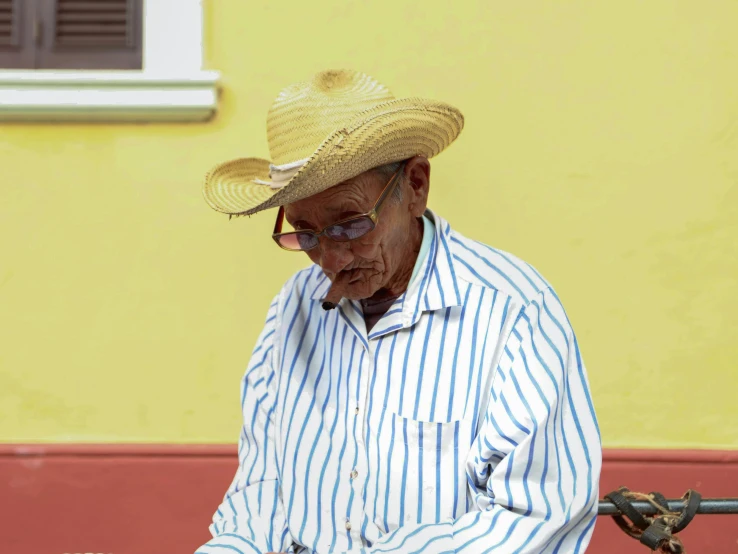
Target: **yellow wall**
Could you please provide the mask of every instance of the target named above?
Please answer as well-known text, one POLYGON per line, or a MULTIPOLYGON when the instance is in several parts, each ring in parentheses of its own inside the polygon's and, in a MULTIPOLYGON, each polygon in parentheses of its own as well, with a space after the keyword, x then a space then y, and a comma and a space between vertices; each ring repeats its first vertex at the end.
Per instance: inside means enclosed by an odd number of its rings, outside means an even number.
POLYGON ((110 441, 235 442, 238 434, 238 383, 272 295, 308 259, 277 250, 269 237, 274 213, 230 221, 210 210, 200 197, 201 176, 212 163, 241 155, 267 155, 264 122, 269 102, 282 86, 327 67, 353 67, 375 75, 399 95, 422 95, 452 102, 464 111, 468 123, 458 142, 433 164, 431 205, 464 234, 515 253, 537 266, 558 289, 580 338, 607 447, 738 447, 738 257, 738 3, 731 1, 620 0, 616 2, 464 0, 445 2, 327 0, 289 1, 207 0, 207 65, 224 73, 222 107, 216 121, 200 125, 0 125, 0 441, 110 441))

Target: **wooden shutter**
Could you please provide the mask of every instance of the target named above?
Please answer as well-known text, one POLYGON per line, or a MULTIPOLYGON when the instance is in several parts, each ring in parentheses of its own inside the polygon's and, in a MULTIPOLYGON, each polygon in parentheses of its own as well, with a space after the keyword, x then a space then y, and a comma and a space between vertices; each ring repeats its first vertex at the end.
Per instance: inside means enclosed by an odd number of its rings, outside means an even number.
POLYGON ((38 69, 142 69, 142 43, 143 11, 142 0, 40 0, 43 4, 43 19, 45 23, 43 44, 38 53, 38 69))
POLYGON ((29 69, 34 67, 34 28, 35 0, 0 0, 0 69, 29 69))

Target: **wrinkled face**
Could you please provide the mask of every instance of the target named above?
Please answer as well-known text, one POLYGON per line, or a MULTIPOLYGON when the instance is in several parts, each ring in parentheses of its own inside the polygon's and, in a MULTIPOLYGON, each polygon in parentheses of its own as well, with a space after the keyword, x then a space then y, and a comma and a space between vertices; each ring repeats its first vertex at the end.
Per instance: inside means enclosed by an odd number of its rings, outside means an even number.
MULTIPOLYGON (((393 197, 387 198, 380 209, 378 223, 375 229, 363 237, 347 242, 336 242, 324 236, 319 237, 319 246, 306 252, 312 261, 320 266, 328 278, 333 282, 340 273, 342 282, 346 283, 343 289, 343 296, 353 300, 369 298, 381 289, 392 289, 395 283, 406 270, 409 263, 414 265, 415 257, 411 253, 412 245, 406 239, 418 224, 417 217, 414 213, 418 208, 413 203, 414 196, 411 191, 399 202, 393 197)), ((371 210, 389 179, 375 171, 368 171, 356 177, 310 197, 285 206, 285 218, 294 229, 318 231, 345 218, 363 214, 371 210)), ((403 180, 396 187, 405 186, 403 180)))

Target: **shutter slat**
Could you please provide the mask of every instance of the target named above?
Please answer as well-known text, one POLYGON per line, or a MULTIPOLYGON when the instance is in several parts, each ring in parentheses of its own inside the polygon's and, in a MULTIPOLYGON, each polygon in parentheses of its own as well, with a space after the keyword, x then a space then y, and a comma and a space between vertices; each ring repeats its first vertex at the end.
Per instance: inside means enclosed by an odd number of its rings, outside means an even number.
POLYGON ((126 48, 134 45, 131 4, 130 0, 100 0, 92 1, 70 0, 57 0, 56 7, 55 45, 65 47, 78 47, 86 49, 98 48, 126 48))
POLYGON ((125 36, 127 32, 127 24, 119 25, 120 24, 113 25, 109 24, 103 25, 101 24, 91 23, 86 25, 82 24, 63 24, 57 27, 57 31, 58 35, 72 34, 96 36, 117 35, 121 35, 125 36))
POLYGON ((128 6, 128 2, 117 0, 113 3, 97 2, 90 2, 68 1, 62 0, 58 3, 63 4, 63 12, 93 13, 96 12, 101 13, 113 11, 127 11, 128 6))
POLYGON ((84 37, 62 37, 57 40, 57 44, 61 46, 80 47, 104 47, 109 48, 120 47, 121 45, 125 45, 125 41, 112 37, 104 36, 90 37, 86 36, 84 37))
MULTIPOLYGON (((68 22, 76 23, 89 22, 98 22, 102 23, 109 22, 118 22, 127 23, 127 15, 124 11, 116 13, 112 12, 108 13, 93 14, 81 13, 65 13, 59 14, 58 20, 58 24, 62 24, 68 22)), ((0 13, 0 18, 3 16, 0 13)))

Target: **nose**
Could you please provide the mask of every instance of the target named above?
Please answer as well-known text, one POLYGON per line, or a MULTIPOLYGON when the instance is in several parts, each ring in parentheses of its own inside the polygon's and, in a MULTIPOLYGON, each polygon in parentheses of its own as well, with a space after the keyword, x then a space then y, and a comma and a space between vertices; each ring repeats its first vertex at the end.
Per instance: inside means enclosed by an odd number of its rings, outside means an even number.
POLYGON ((320 252, 319 264, 326 273, 334 275, 338 273, 349 265, 353 258, 353 254, 348 243, 337 242, 321 236, 319 248, 320 252))

